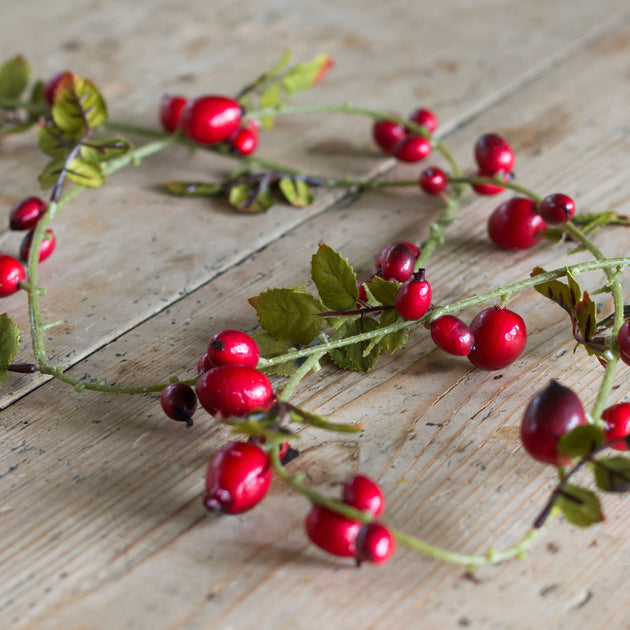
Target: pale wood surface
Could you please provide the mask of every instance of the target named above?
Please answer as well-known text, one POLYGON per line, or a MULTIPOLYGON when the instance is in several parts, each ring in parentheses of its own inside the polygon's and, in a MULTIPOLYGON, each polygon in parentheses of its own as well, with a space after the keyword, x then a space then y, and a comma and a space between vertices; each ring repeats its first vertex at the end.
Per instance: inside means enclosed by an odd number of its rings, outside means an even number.
MULTIPOLYGON (((199 504, 207 456, 229 436, 202 413, 191 431, 164 419, 155 396, 127 397, 75 392, 60 383, 12 375, 2 391, 0 471, 0 627, 48 629, 189 628, 439 628, 626 627, 630 601, 620 586, 628 577, 627 501, 607 500, 607 523, 584 533, 555 522, 525 560, 479 571, 475 581, 463 577, 463 568, 443 565, 401 548, 388 566, 356 569, 309 546, 300 525, 308 505, 277 481, 261 507, 238 518, 208 516, 199 504)), ((519 180, 544 193, 562 190, 577 197, 581 210, 629 209, 630 18, 623 2, 389 2, 377 7, 354 2, 263 3, 151 2, 2 3, 1 59, 22 51, 42 77, 67 67, 93 78, 104 91, 114 119, 142 123, 153 120, 161 92, 233 92, 268 66, 288 46, 303 60, 320 51, 332 53, 339 67, 302 101, 355 103, 404 113, 423 103, 440 115, 442 135, 463 165, 471 166, 471 145, 479 134, 492 129, 506 135, 516 148, 519 180)), ((230 164, 176 149, 115 177, 102 190, 84 194, 57 219, 58 251, 42 268, 45 318, 66 320, 49 334, 48 353, 74 376, 87 375, 121 383, 153 382, 190 374, 210 335, 226 326, 255 330, 255 316, 245 299, 271 286, 295 285, 307 279, 310 255, 321 240, 341 250, 366 277, 382 244, 400 238, 422 239, 439 206, 413 190, 348 196, 323 192, 307 211, 275 207, 264 216, 242 217, 206 200, 178 202, 154 188, 164 179, 221 176, 230 164)), ((294 468, 306 469, 315 484, 333 494, 348 472, 361 470, 379 479, 388 497, 386 521, 443 546, 473 553, 510 544, 526 530, 552 487, 553 472, 530 461, 519 447, 517 426, 525 403, 550 377, 559 378, 591 403, 602 372, 597 362, 573 353, 565 314, 528 292, 512 302, 526 320, 530 334, 526 355, 500 373, 483 373, 434 349, 425 332, 415 331, 407 347, 365 376, 326 369, 301 388, 299 403, 336 421, 364 421, 364 433, 340 439, 305 430, 294 468)), ((485 235, 485 219, 497 202, 470 196, 446 246, 436 252, 430 267, 435 302, 444 302, 526 276, 535 264, 549 268, 566 263, 567 244, 510 255, 492 248, 485 235)), ((286 118, 262 141, 261 154, 318 173, 372 175, 394 166, 373 149, 366 121, 333 115, 286 118)), ((29 136, 8 141, 0 149, 0 200, 6 207, 33 190, 34 176, 43 162, 29 136)), ((628 232, 619 229, 600 234, 598 241, 609 256, 628 254, 628 232)), ((15 295, 1 305, 26 331, 20 358, 29 358, 24 295, 15 295)), ((0 234, 2 251, 15 250, 20 236, 0 234)), ((416 177, 417 165, 392 170, 391 177, 416 177)), ((621 369, 614 401, 626 396, 621 369)))

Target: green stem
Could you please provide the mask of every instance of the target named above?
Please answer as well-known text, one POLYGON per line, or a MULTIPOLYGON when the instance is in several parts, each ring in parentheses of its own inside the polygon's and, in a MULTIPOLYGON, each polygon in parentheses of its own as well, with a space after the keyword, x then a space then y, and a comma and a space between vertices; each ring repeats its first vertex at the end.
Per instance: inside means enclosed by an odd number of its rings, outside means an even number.
POLYGON ((296 371, 291 377, 284 387, 278 398, 278 400, 287 402, 303 378, 314 368, 319 365, 319 360, 326 354, 327 350, 322 350, 321 352, 312 354, 296 371))
POLYGON ((466 184, 470 185, 475 184, 482 184, 498 186, 526 196, 536 202, 542 201, 543 197, 526 187, 512 181, 506 181, 498 177, 491 178, 485 177, 449 177, 449 183, 454 184, 466 184))
POLYGON ((23 110, 31 114, 36 114, 43 115, 50 111, 50 109, 46 104, 40 103, 33 103, 16 98, 0 97, 0 109, 9 109, 11 110, 16 109, 23 110))

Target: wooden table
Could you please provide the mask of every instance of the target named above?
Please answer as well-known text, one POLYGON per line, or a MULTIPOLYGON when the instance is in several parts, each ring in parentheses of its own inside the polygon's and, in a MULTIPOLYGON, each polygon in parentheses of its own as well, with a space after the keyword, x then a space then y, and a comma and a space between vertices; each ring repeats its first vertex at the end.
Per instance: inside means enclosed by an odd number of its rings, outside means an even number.
MULTIPOLYGON (((200 504, 208 455, 229 439, 229 431, 200 411, 190 432, 163 416, 156 396, 115 396, 74 390, 48 377, 11 375, 1 390, 0 511, 0 627, 48 629, 441 628, 627 628, 630 602, 624 588, 630 564, 627 499, 606 497, 606 523, 582 532, 557 519, 524 559, 480 570, 470 579, 462 567, 444 564, 401 547, 388 565, 354 568, 351 562, 328 557, 308 543, 301 525, 309 504, 276 479, 269 497, 255 510, 234 518, 209 515, 200 504)), ((209 3, 205 1, 67 2, 21 1, 1 6, 0 60, 21 51, 41 78, 67 68, 96 80, 109 104, 111 119, 153 126, 161 93, 234 93, 291 48, 297 61, 327 51, 337 62, 336 70, 298 102, 351 103, 405 114, 421 104, 435 109, 440 119, 439 134, 464 166, 472 168, 471 144, 482 133, 493 130, 507 137, 517 151, 517 180, 545 194, 561 190, 576 197, 580 211, 627 210, 630 200, 630 14, 621 0, 421 2, 362 3, 330 1, 209 3)), ((256 316, 245 300, 269 287, 296 286, 308 279, 309 258, 321 241, 347 255, 361 276, 369 276, 377 250, 394 239, 423 240, 441 205, 411 189, 361 194, 319 191, 315 204, 301 211, 280 205, 258 216, 235 214, 219 201, 173 199, 155 185, 170 179, 206 179, 224 177, 231 165, 218 157, 175 148, 110 178, 105 188, 84 193, 54 221, 59 249, 40 267, 45 321, 64 320, 46 336, 49 359, 73 376, 123 384, 160 382, 171 376, 190 377, 210 335, 226 327, 256 330, 256 316)), ((528 321, 528 350, 516 363, 496 373, 483 372, 434 348, 424 329, 415 330, 407 346, 366 375, 327 368, 305 381, 295 401, 338 422, 364 422, 363 433, 342 437, 304 430, 293 470, 304 470, 322 492, 334 495, 347 474, 360 470, 378 479, 389 498, 385 521, 440 546, 475 554, 512 544, 528 529, 554 484, 553 470, 533 462, 519 445, 518 426, 525 404, 551 378, 558 378, 591 405, 602 376, 601 366, 573 344, 564 312, 530 290, 509 302, 528 321)), ((496 250, 485 236, 486 218, 498 201, 467 195, 459 219, 429 265, 436 303, 445 303, 527 276, 536 264, 550 269, 588 257, 566 257, 571 244, 543 245, 518 254, 496 250)), ((284 118, 261 140, 260 155, 316 173, 416 178, 418 165, 397 166, 374 149, 368 120, 331 114, 284 118)), ((0 146, 0 200, 5 208, 37 190, 35 178, 45 163, 31 133, 7 140, 0 146)), ((30 361, 26 297, 22 291, 1 304, 24 332, 18 360, 30 361)), ((595 237, 609 257, 628 255, 628 231, 613 227, 595 237)), ((14 252, 22 236, 7 231, 0 235, 1 251, 14 252)), ((611 403, 625 398, 625 368, 620 367, 611 403)), ((597 299, 606 313, 610 303, 601 295, 597 299)))

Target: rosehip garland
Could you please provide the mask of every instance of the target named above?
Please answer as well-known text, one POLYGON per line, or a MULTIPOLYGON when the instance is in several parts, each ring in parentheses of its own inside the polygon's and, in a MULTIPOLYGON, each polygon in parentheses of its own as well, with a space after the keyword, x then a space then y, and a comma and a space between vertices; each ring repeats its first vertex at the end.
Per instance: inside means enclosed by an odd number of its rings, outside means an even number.
POLYGON ((493 132, 481 136, 473 148, 476 167, 468 177, 436 135, 437 117, 427 108, 418 108, 407 118, 348 105, 291 105, 291 96, 320 81, 332 66, 331 58, 322 54, 310 62, 290 66, 287 54, 273 68, 242 89, 238 95, 164 96, 159 104, 159 117, 164 133, 108 121, 106 103, 93 83, 66 70, 34 85, 29 98, 22 97, 30 80, 30 67, 21 56, 7 61, 0 69, 0 108, 3 133, 17 133, 38 125, 38 147, 51 159, 38 179, 43 189, 50 189, 49 202, 29 196, 9 211, 9 229, 27 231, 20 253, 28 268, 11 255, 0 254, 0 298, 24 289, 28 294, 34 364, 14 364, 20 332, 7 315, 0 315, 0 381, 11 372, 48 374, 77 388, 128 394, 159 392, 164 414, 191 427, 198 400, 206 411, 244 437, 228 443, 212 455, 207 469, 204 504, 211 510, 235 515, 253 508, 265 497, 275 473, 313 503, 305 521, 306 533, 315 545, 334 555, 378 563, 389 560, 399 542, 436 558, 473 568, 521 556, 553 511, 560 511, 569 522, 585 527, 603 519, 597 494, 571 482, 575 474, 588 464, 599 491, 624 492, 630 489, 630 458, 600 456, 606 448, 629 449, 630 403, 606 406, 619 358, 630 366, 630 329, 618 276, 630 266, 630 258, 607 259, 587 234, 607 224, 628 223, 628 218, 611 213, 575 215, 575 201, 562 192, 540 196, 513 180, 515 156, 507 140, 493 132), (376 257, 373 277, 359 282, 347 259, 323 243, 312 257, 311 276, 318 295, 296 288, 271 288, 250 300, 263 331, 252 337, 238 330, 218 331, 197 363, 197 377, 154 385, 120 386, 74 378, 48 362, 43 333, 54 325, 41 321, 39 264, 54 252, 55 236, 50 226, 56 213, 87 187, 100 187, 107 176, 175 144, 184 144, 240 161, 237 170, 224 182, 167 182, 167 191, 180 196, 225 197, 239 212, 265 212, 279 197, 297 208, 310 204, 317 187, 343 187, 363 190, 410 185, 444 200, 444 207, 423 243, 397 242, 386 245, 376 257), (326 360, 345 370, 368 371, 383 352, 393 353, 406 343, 411 328, 427 328, 436 346, 455 356, 467 356, 472 365, 485 370, 504 369, 525 351, 527 333, 524 319, 504 306, 512 294, 531 288, 556 302, 570 315, 573 338, 600 361, 604 371, 597 398, 589 416, 575 393, 554 380, 527 404, 521 426, 521 442, 531 457, 557 467, 559 481, 528 533, 512 547, 476 556, 444 550, 380 522, 386 500, 377 482, 360 473, 345 480, 340 499, 323 496, 306 483, 302 471, 290 472, 285 465, 299 453, 288 444, 297 437, 295 423, 335 432, 357 432, 359 425, 330 424, 325 418, 288 403, 301 381, 326 360), (528 278, 444 305, 433 303, 429 261, 435 248, 442 244, 467 187, 484 196, 508 189, 519 195, 499 205, 488 217, 489 238, 503 249, 529 249, 545 237, 565 236, 592 254, 594 260, 547 271, 536 267, 528 278), (406 162, 421 161, 437 150, 447 160, 449 171, 431 165, 412 181, 360 181, 311 175, 255 156, 260 130, 270 129, 276 116, 320 111, 371 118, 373 139, 384 152, 406 162), (597 307, 575 279, 579 274, 602 269, 614 308, 613 315, 598 321, 597 307), (468 325, 454 314, 468 307, 489 302, 468 325), (126 138, 108 135, 111 130, 149 137, 151 141, 134 148, 126 138), (287 379, 277 393, 268 374, 287 379))

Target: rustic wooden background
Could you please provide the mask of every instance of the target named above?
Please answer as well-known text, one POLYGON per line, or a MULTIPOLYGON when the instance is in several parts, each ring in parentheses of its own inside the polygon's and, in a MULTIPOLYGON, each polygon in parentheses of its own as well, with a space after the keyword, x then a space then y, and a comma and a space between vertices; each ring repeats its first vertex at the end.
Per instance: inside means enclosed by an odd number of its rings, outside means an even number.
MULTIPOLYGON (((11 376, 0 392, 0 627, 45 629, 446 628, 627 628, 630 600, 624 587, 630 566, 627 499, 606 499, 607 523, 583 532, 557 520, 525 559, 481 570, 470 580, 461 567, 444 565, 402 548, 387 566, 355 568, 308 545, 301 523, 309 505, 278 482, 257 510, 232 518, 207 515, 201 504, 204 468, 210 453, 229 438, 204 412, 190 431, 164 418, 155 396, 130 397, 83 393, 44 378, 11 376)), ((272 64, 287 47, 302 61, 324 51, 335 57, 337 68, 301 102, 355 103, 405 114, 421 104, 433 108, 441 119, 440 134, 463 165, 471 167, 474 138, 489 130, 504 134, 516 148, 518 180, 543 193, 563 191, 576 197, 580 211, 630 210, 630 14, 624 1, 498 0, 367 3, 325 0, 215 3, 199 0, 78 1, 0 1, 0 60, 21 51, 41 78, 67 68, 94 79, 104 92, 114 120, 153 125, 161 93, 232 93, 272 64)), ((161 193, 156 185, 165 180, 221 177, 231 165, 215 157, 175 149, 115 176, 102 190, 86 193, 57 216, 58 251, 40 268, 45 319, 64 319, 47 340, 51 360, 74 375, 120 383, 147 383, 191 375, 210 335, 225 327, 255 330, 256 316, 245 300, 270 286, 296 285, 307 279, 310 257, 321 240, 341 250, 367 278, 377 250, 394 239, 421 240, 440 207, 414 190, 355 195, 320 193, 314 206, 300 211, 278 205, 262 216, 240 216, 209 200, 178 201, 161 193)), ((518 444, 518 425, 525 403, 551 378, 557 378, 592 402, 602 373, 599 363, 573 348, 565 314, 529 292, 512 300, 530 331, 527 353, 508 369, 488 374, 435 349, 424 331, 415 331, 407 347, 366 375, 325 370, 300 389, 299 403, 336 421, 364 421, 361 435, 339 438, 305 430, 294 469, 304 469, 322 490, 336 494, 346 474, 359 470, 378 478, 388 497, 387 522, 445 547, 472 553, 509 545, 525 532, 553 487, 553 471, 528 459, 518 444)), ((568 244, 512 254, 495 250, 485 235, 485 220, 497 201, 471 196, 429 267, 435 300, 442 303, 526 276, 535 264, 550 268, 567 263, 568 244)), ((317 173, 416 177, 419 165, 398 166, 375 151, 367 120, 330 115, 286 118, 262 140, 260 154, 317 173)), ((36 175, 44 163, 31 133, 0 145, 0 204, 6 208, 36 190, 36 175)), ((20 359, 29 360, 25 294, 17 294, 1 304, 25 333, 20 359)), ((628 231, 618 228, 600 234, 597 241, 610 256, 628 255, 628 231)), ((0 250, 14 253, 21 235, 0 233, 0 250)), ((625 398, 627 372, 620 367, 612 403, 625 398)))

